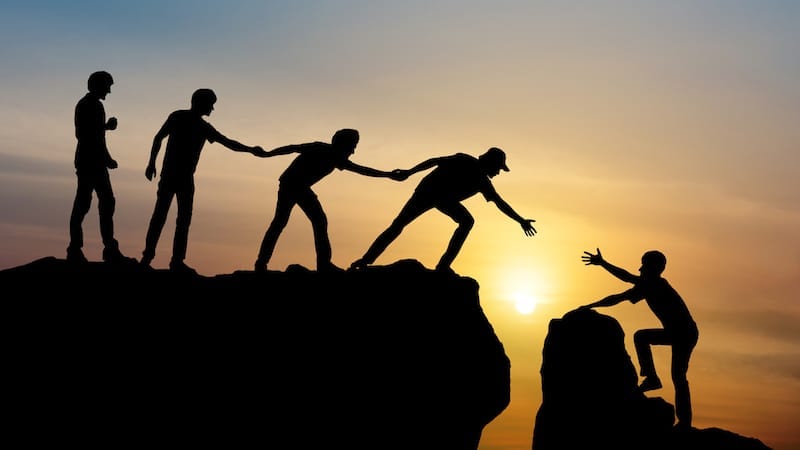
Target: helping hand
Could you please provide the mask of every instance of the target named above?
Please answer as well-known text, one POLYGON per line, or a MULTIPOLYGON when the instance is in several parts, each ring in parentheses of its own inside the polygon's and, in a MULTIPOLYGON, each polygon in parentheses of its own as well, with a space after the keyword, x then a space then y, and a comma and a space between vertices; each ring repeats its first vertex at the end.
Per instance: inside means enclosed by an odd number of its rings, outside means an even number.
POLYGON ((253 147, 252 148, 252 154, 259 157, 268 157, 270 156, 269 152, 265 151, 261 146, 255 146, 253 147))
POLYGON ((392 170, 389 176, 392 180, 398 181, 402 181, 406 180, 409 176, 410 175, 410 171, 401 169, 395 169, 393 170, 392 170))
POLYGON ((584 255, 582 257, 582 261, 587 265, 598 265, 603 264, 604 260, 599 248, 597 248, 597 254, 591 254, 590 252, 584 251, 584 255))
POLYGON ((537 232, 535 228, 534 228, 532 224, 536 220, 532 219, 523 219, 520 223, 520 224, 526 235, 527 236, 534 236, 537 232))

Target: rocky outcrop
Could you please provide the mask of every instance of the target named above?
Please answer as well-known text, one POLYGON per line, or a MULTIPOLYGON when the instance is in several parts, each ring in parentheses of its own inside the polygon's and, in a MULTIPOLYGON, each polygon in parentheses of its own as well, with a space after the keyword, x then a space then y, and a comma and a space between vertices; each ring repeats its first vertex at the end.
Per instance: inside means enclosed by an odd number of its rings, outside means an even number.
POLYGON ((506 408, 510 400, 510 362, 480 306, 478 284, 474 279, 430 271, 413 259, 354 272, 320 273, 295 265, 282 272, 257 273, 244 271, 209 277, 95 263, 77 266, 56 258, 47 258, 0 272, 7 354, 3 376, 12 388, 4 403, 15 419, 4 424, 32 447, 77 445, 83 448, 163 446, 237 448, 246 442, 248 448, 477 449, 482 429, 506 408))
POLYGON ((541 371, 543 400, 536 417, 531 450, 555 450, 588 448, 630 450, 769 450, 761 441, 716 428, 680 430, 673 428, 674 406, 660 397, 648 397, 637 388, 638 376, 632 361, 625 348, 624 331, 615 319, 588 309, 570 312, 559 319, 551 320, 544 344, 541 371))

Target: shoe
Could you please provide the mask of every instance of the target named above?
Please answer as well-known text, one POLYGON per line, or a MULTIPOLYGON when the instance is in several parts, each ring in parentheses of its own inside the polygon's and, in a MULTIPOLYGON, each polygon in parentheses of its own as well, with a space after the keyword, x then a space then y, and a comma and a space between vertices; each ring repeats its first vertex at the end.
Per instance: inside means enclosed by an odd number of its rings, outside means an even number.
POLYGON ((340 273, 346 271, 342 268, 341 268, 330 262, 319 264, 318 265, 317 272, 332 273, 340 273))
POLYGON ((660 379, 656 376, 647 376, 640 385, 639 389, 643 392, 660 389, 662 386, 660 379))
POLYGON ((69 262, 82 264, 84 263, 88 263, 87 259, 80 248, 75 248, 69 247, 67 250, 67 254, 66 258, 69 262))
POLYGON ((170 271, 181 273, 192 274, 196 275, 197 273, 195 269, 187 265, 182 261, 171 261, 169 265, 170 271))
POLYGON ((147 255, 143 253, 143 255, 138 263, 142 266, 148 268, 152 268, 151 265, 153 258, 153 256, 147 256, 147 255))
POLYGON ((265 273, 269 270, 268 269, 267 263, 257 260, 254 265, 254 272, 259 273, 265 273))
POLYGON ((103 251, 103 261, 109 263, 136 263, 135 258, 125 256, 120 252, 118 248, 114 247, 106 247, 103 251))
POLYGON ((435 272, 443 273, 451 275, 456 275, 455 271, 449 266, 441 266, 437 265, 435 269, 437 271, 435 272))
POLYGON ((689 424, 687 424, 683 422, 679 421, 674 425, 673 429, 677 432, 688 432, 692 430, 694 428, 689 424))
POLYGON ((353 262, 350 266, 348 270, 360 270, 366 268, 368 265, 363 258, 362 258, 353 262))

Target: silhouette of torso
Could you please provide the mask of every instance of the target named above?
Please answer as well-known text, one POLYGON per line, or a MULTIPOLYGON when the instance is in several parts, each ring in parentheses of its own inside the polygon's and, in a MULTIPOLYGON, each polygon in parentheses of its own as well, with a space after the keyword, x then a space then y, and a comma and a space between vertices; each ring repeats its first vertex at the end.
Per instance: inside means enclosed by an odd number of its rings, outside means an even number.
POLYGON ((102 169, 106 167, 106 157, 107 151, 105 137, 105 112, 102 102, 96 97, 88 93, 79 100, 75 108, 75 133, 77 141, 74 164, 79 171, 84 170, 102 169))
POLYGON ((314 143, 299 144, 298 155, 287 168, 279 178, 282 187, 297 188, 305 188, 311 186, 332 172, 334 168, 342 170, 347 159, 341 152, 336 150, 331 144, 322 142, 312 142, 314 143))
POLYGON ((201 115, 191 110, 179 110, 171 113, 165 124, 169 137, 166 147, 161 177, 173 181, 181 181, 191 179, 196 170, 202 149, 206 141, 213 143, 219 139, 221 135, 212 125, 203 119, 201 115))
POLYGON ((687 332, 697 330, 696 324, 682 298, 666 279, 660 277, 652 279, 640 279, 629 291, 632 304, 644 299, 653 312, 663 325, 665 330, 672 332, 687 332))
POLYGON ((488 200, 494 199, 497 195, 489 177, 482 170, 479 160, 473 156, 460 153, 442 159, 435 169, 421 180, 415 191, 415 196, 426 198, 439 202, 458 202, 468 198, 479 192, 488 200))

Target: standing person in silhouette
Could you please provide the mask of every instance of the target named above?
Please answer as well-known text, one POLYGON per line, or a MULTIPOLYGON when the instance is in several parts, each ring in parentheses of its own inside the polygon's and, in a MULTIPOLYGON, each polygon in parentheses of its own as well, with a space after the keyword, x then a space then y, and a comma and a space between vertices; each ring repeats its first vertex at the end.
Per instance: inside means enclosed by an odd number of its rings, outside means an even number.
POLYGON ((157 244, 173 199, 177 199, 177 212, 173 243, 172 257, 169 266, 170 270, 179 272, 196 273, 194 269, 185 264, 189 229, 192 216, 195 187, 194 176, 204 144, 217 142, 231 150, 239 152, 247 152, 260 157, 266 156, 264 150, 259 146, 250 147, 223 135, 203 118, 213 111, 217 98, 213 90, 203 88, 195 91, 192 96, 190 109, 177 110, 171 113, 154 137, 145 176, 150 181, 156 174, 156 159, 164 139, 168 138, 158 185, 156 202, 149 224, 146 236, 145 248, 140 263, 149 268, 154 257, 157 244))
POLYGON ((406 176, 433 167, 437 167, 422 179, 411 197, 388 228, 380 234, 362 257, 351 264, 350 269, 360 269, 372 264, 375 260, 400 234, 405 226, 427 211, 435 208, 455 221, 458 225, 452 236, 445 252, 436 266, 436 270, 448 272, 452 272, 451 265, 461 248, 474 224, 474 218, 460 202, 480 192, 487 201, 494 202, 499 210, 520 224, 526 236, 534 236, 536 231, 532 224, 536 220, 523 218, 497 193, 490 179, 502 171, 509 171, 506 162, 506 156, 503 150, 493 147, 477 158, 463 153, 429 159, 405 171, 399 171, 406 176))
POLYGON ((84 243, 82 225, 84 218, 90 210, 93 192, 97 194, 100 232, 104 248, 102 256, 104 261, 114 263, 134 261, 133 258, 126 257, 120 252, 118 242, 114 236, 113 216, 115 211, 115 199, 108 170, 117 168, 118 164, 111 156, 106 143, 106 131, 117 129, 117 120, 114 116, 107 119, 102 101, 111 91, 111 87, 114 82, 111 74, 105 71, 96 71, 88 77, 88 91, 77 103, 74 113, 75 134, 77 141, 74 162, 77 178, 77 189, 69 222, 70 240, 67 250, 67 261, 83 263, 87 261, 82 249, 84 243))
POLYGON ((638 330, 634 335, 634 342, 640 366, 640 375, 645 377, 640 386, 641 391, 655 390, 663 387, 654 367, 651 345, 672 345, 671 374, 675 390, 675 408, 678 421, 676 427, 684 429, 692 428, 692 412, 689 386, 687 374, 690 357, 699 337, 698 328, 681 296, 661 275, 666 265, 666 256, 658 250, 646 251, 642 257, 639 277, 606 261, 598 248, 596 255, 585 251, 582 259, 586 265, 599 265, 616 277, 625 282, 633 284, 632 288, 617 294, 613 294, 593 303, 583 306, 579 309, 613 306, 625 300, 635 304, 643 299, 662 324, 663 328, 638 330))
POLYGON ((266 152, 266 156, 273 156, 298 153, 298 155, 281 175, 274 218, 265 232, 254 267, 256 272, 265 272, 279 237, 288 222, 291 212, 295 205, 299 206, 309 219, 312 225, 317 261, 317 271, 342 271, 332 263, 332 251, 327 229, 328 225, 327 217, 312 187, 316 183, 331 173, 334 169, 345 170, 371 177, 386 177, 400 182, 407 177, 398 170, 387 172, 354 163, 348 159, 354 153, 360 137, 359 132, 354 129, 340 129, 333 135, 331 143, 315 142, 282 146, 266 152))

